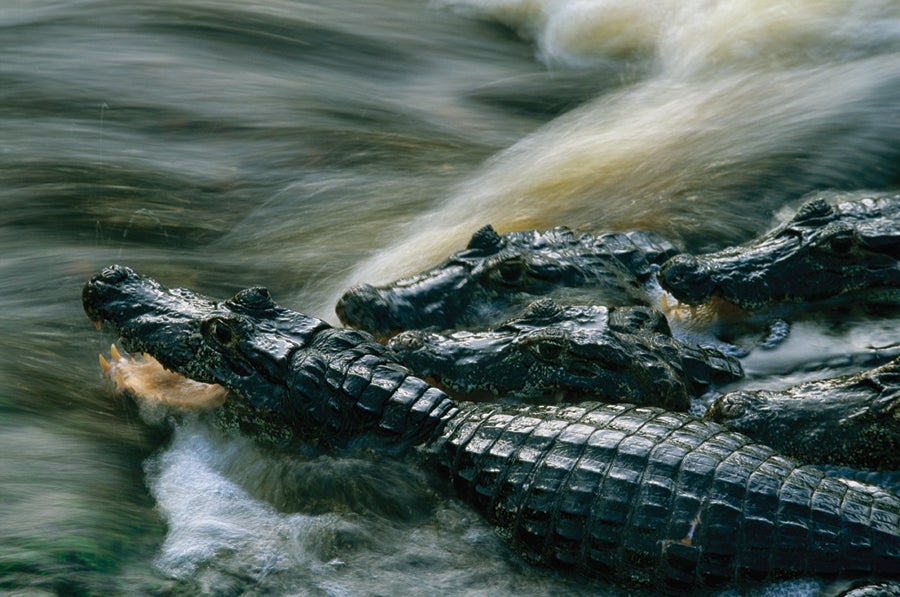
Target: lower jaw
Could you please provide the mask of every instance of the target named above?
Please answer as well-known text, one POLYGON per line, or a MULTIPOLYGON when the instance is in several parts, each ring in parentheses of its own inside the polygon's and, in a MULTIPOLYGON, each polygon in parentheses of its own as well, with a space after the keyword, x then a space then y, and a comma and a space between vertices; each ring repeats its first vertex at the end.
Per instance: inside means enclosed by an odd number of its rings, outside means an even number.
POLYGON ((100 358, 101 368, 105 377, 113 383, 117 393, 125 394, 135 399, 163 405, 182 410, 202 410, 217 407, 224 403, 228 395, 228 390, 221 385, 198 382, 166 369, 158 361, 148 354, 143 354, 136 357, 121 353, 113 343, 110 351, 111 355, 108 361, 101 353, 100 358))

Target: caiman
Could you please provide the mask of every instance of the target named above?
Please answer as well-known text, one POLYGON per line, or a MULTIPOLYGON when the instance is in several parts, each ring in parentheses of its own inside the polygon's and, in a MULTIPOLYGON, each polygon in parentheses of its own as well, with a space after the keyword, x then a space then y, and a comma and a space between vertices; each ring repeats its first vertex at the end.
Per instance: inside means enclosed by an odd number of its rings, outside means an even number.
POLYGON ((488 331, 445 334, 416 330, 403 332, 390 340, 387 346, 405 366, 456 396, 514 396, 519 400, 532 400, 545 403, 596 400, 607 402, 628 402, 685 411, 690 407, 689 395, 700 395, 712 384, 720 385, 739 379, 743 373, 739 361, 714 350, 676 341, 661 313, 645 307, 563 306, 548 298, 533 302, 522 314, 488 331))
POLYGON ((415 329, 445 330, 450 329, 477 329, 499 324, 515 315, 536 298, 546 296, 567 297, 567 302, 613 306, 646 305, 652 303, 647 294, 647 284, 654 281, 654 264, 660 264, 679 252, 672 244, 652 232, 609 233, 597 236, 576 234, 568 228, 558 227, 544 232, 530 231, 499 234, 489 225, 475 232, 465 250, 456 253, 434 268, 381 287, 362 285, 352 288, 337 302, 336 311, 341 321, 347 326, 368 331, 379 338, 386 338, 400 331, 415 329))
MULTIPOLYGON (((661 314, 646 307, 559 306, 551 299, 542 299, 529 306, 523 314, 490 331, 442 334, 417 330, 404 332, 388 340, 387 347, 405 365, 455 396, 485 393, 493 396, 572 402, 591 399, 609 402, 627 402, 685 411, 690 405, 689 395, 702 395, 711 385, 720 387, 743 377, 740 361, 717 351, 673 339, 661 314)), ((856 374, 802 383, 781 391, 745 390, 730 392, 716 399, 704 416, 803 461, 873 470, 900 470, 900 358, 878 368, 856 374)))
POLYGON ((705 416, 772 446, 784 453, 808 462, 842 465, 861 469, 900 470, 900 357, 878 368, 850 375, 798 384, 781 391, 764 390, 731 392, 719 397, 708 409, 705 416))
POLYGON ((91 321, 112 323, 128 351, 150 353, 167 368, 195 380, 225 386, 235 401, 263 414, 295 436, 338 448, 379 448, 396 456, 418 454, 444 477, 456 494, 479 510, 525 559, 588 576, 610 577, 631 583, 650 583, 659 591, 678 592, 788 576, 816 575, 895 579, 900 575, 900 497, 873 486, 828 477, 744 436, 687 414, 628 404, 528 405, 458 402, 410 373, 367 333, 331 327, 323 321, 277 306, 263 287, 244 290, 222 302, 182 289, 170 289, 123 266, 111 266, 92 278, 83 289, 83 304, 91 321))
POLYGON ((782 302, 813 302, 855 291, 900 288, 900 194, 853 193, 850 200, 831 205, 828 201, 830 194, 822 193, 807 200, 793 218, 757 239, 746 244, 703 255, 682 254, 672 257, 659 270, 659 283, 678 300, 693 305, 702 304, 716 296, 747 310, 755 310, 782 302))

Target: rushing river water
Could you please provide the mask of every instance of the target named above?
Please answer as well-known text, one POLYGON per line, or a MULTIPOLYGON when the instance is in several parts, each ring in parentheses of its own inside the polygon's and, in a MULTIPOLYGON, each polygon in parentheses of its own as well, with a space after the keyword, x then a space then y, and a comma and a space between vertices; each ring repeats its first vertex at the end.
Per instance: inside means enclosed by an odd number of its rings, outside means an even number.
MULTIPOLYGON (((280 303, 332 321, 335 297, 356 281, 385 282, 442 258, 488 221, 501 231, 563 224, 586 231, 650 227, 696 251, 740 242, 765 229, 811 189, 887 188, 900 183, 900 4, 895 0, 476 0, 430 3, 424 0, 217 1, 0 0, 0 410, 0 590, 50 594, 542 595, 620 593, 616 587, 585 585, 524 564, 470 509, 435 489, 425 474, 401 462, 320 454, 276 455, 194 420, 160 424, 113 396, 100 377, 96 356, 116 338, 95 332, 80 308, 80 286, 108 263, 121 262, 164 282, 223 297, 251 284, 265 284, 280 303)), ((758 385, 782 386, 809 360, 898 342, 900 322, 891 319, 830 329, 800 328, 783 348, 744 363, 758 385)))

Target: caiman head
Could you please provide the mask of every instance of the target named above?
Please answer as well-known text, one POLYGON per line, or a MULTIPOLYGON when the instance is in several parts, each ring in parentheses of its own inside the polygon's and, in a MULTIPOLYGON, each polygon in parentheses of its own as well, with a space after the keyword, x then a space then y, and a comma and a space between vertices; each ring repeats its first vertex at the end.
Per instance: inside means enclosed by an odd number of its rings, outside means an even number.
POLYGON ((125 349, 133 353, 148 353, 168 369, 196 381, 220 384, 230 391, 232 400, 242 401, 253 412, 263 413, 291 428, 297 438, 343 445, 378 421, 368 421, 357 415, 351 416, 352 403, 342 403, 326 388, 329 359, 348 359, 371 354, 376 362, 385 349, 365 333, 331 328, 326 322, 276 305, 265 288, 257 287, 240 291, 229 300, 219 301, 182 288, 169 289, 152 279, 139 275, 129 268, 116 265, 104 269, 85 285, 82 296, 85 312, 98 326, 107 321, 115 328, 125 349))
POLYGON ((676 253, 674 247, 657 238, 644 235, 637 241, 646 243, 641 248, 625 235, 579 236, 563 226, 544 232, 531 231, 499 234, 489 225, 477 231, 466 247, 435 268, 381 287, 363 285, 350 289, 338 302, 336 312, 344 325, 365 330, 382 339, 404 330, 415 329, 445 330, 454 328, 481 329, 498 324, 519 312, 535 299, 550 294, 568 293, 569 302, 589 302, 608 305, 642 304, 641 284, 653 274, 642 250, 676 253), (582 301, 577 298, 577 292, 587 293, 582 301))
POLYGON ((887 196, 831 206, 821 196, 806 202, 792 219, 755 241, 739 246, 699 256, 679 255, 664 263, 659 272, 660 285, 678 299, 692 305, 702 304, 714 297, 720 297, 745 309, 754 310, 779 302, 808 302, 822 300, 853 291, 878 288, 900 288, 900 196, 887 196))
MULTIPOLYGON (((456 395, 474 398, 511 395, 543 402, 597 400, 655 405, 675 410, 686 410, 689 404, 681 351, 661 314, 645 307, 622 308, 559 306, 549 298, 533 303, 519 316, 490 331, 478 332, 458 332, 448 335, 419 331, 408 331, 395 336, 387 346, 405 365, 456 395)), ((739 376, 740 368, 735 361, 734 366, 739 376)))

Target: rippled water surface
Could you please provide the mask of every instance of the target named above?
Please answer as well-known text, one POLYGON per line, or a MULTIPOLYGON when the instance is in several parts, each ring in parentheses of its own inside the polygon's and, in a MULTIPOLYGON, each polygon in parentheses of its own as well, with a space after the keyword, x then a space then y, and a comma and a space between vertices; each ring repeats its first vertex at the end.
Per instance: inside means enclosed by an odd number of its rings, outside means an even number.
MULTIPOLYGON (((469 509, 437 490, 425 473, 407 463, 321 454, 272 454, 242 438, 222 437, 201 419, 157 424, 111 394, 100 378, 95 356, 116 339, 93 329, 80 308, 80 286, 99 268, 118 261, 170 284, 224 297, 250 284, 266 284, 280 303, 333 321, 334 298, 355 281, 384 282, 439 260, 486 222, 501 231, 563 224, 586 231, 652 228, 696 251, 741 242, 766 228, 811 189, 893 188, 900 180, 900 9, 895 0, 706 1, 399 0, 118 2, 3 0, 0 4, 0 473, 0 589, 50 594, 239 594, 377 595, 398 594, 497 595, 619 592, 615 587, 582 584, 524 564, 469 509)), ((756 356, 746 363, 752 379, 768 386, 783 385, 817 357, 897 342, 900 323, 889 319, 836 329, 802 328, 776 357, 756 356)))

